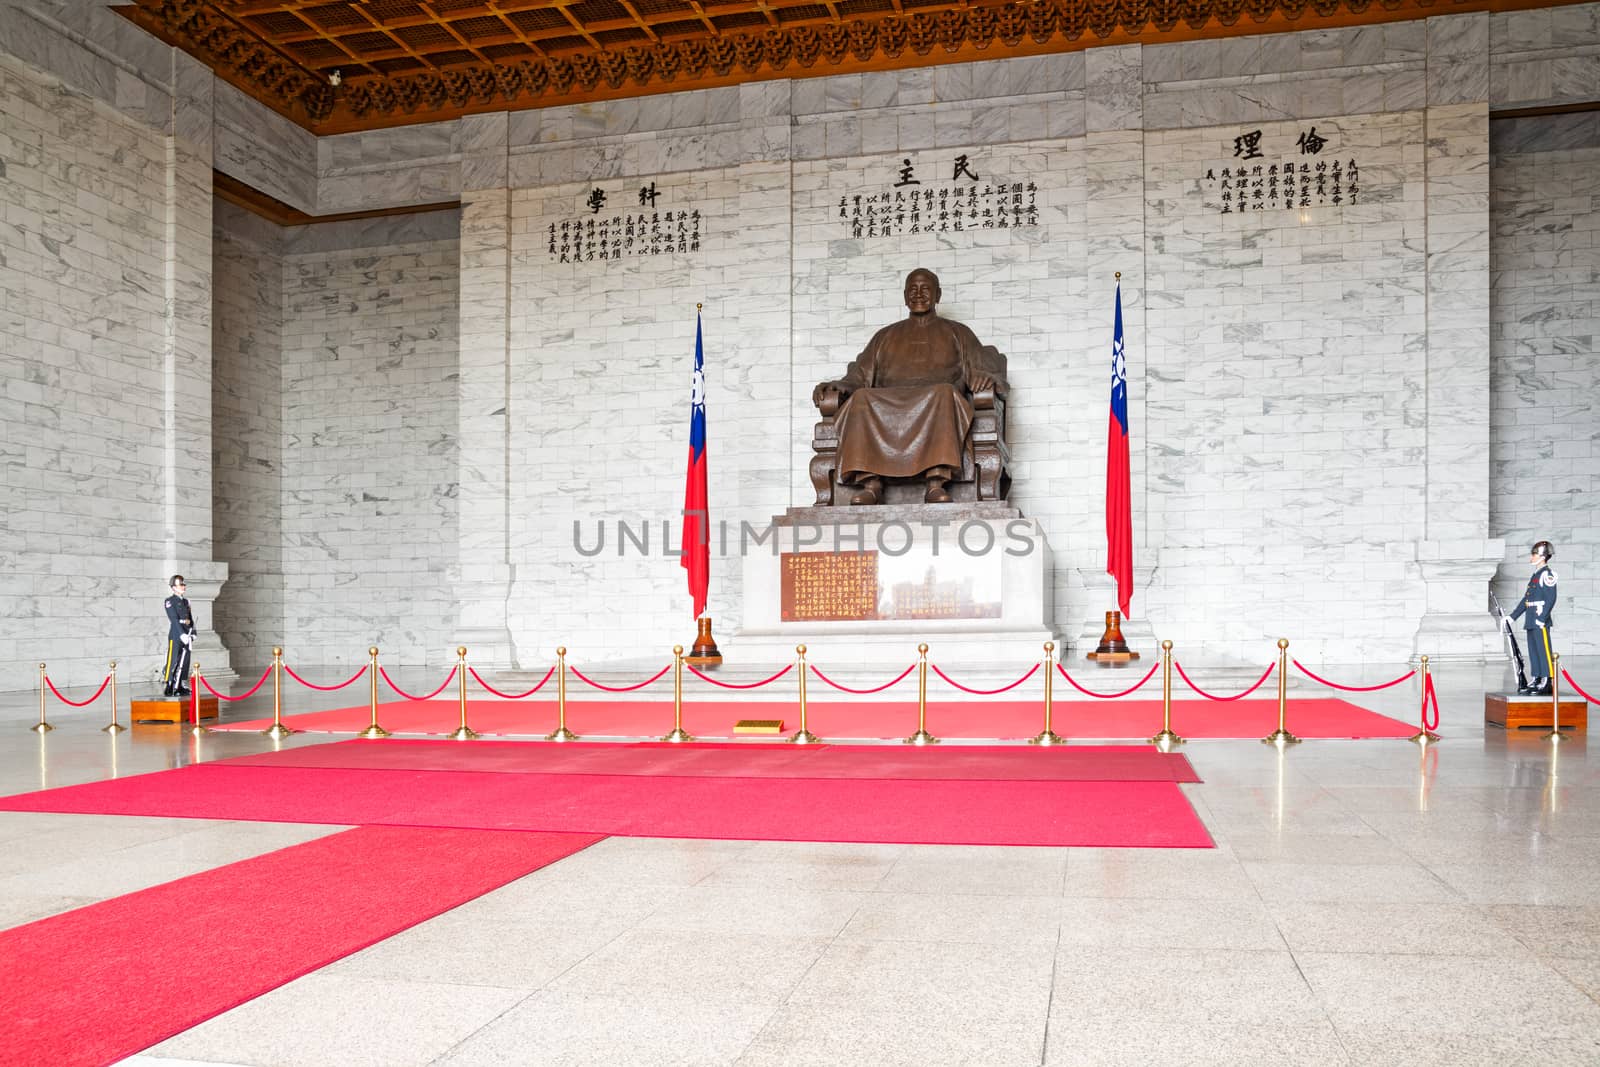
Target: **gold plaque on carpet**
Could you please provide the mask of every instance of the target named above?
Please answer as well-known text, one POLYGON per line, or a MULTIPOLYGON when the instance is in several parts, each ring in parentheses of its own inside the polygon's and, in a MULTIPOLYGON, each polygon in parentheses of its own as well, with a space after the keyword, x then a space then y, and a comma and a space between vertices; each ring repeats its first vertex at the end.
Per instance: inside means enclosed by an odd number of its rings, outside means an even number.
POLYGON ((734 728, 734 734, 774 735, 782 733, 785 720, 777 719, 741 719, 736 722, 734 728))

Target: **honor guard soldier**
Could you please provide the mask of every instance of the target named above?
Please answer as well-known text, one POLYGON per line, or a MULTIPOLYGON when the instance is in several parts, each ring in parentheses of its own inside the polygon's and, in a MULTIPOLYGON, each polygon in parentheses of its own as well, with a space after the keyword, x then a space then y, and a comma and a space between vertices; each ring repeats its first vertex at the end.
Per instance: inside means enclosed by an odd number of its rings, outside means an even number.
POLYGON ((186 583, 182 575, 173 575, 168 583, 172 594, 166 598, 164 605, 169 624, 166 659, 163 675, 163 696, 190 696, 188 681, 195 629, 190 605, 185 596, 186 583))
POLYGON ((1548 564, 1553 556, 1553 547, 1549 541, 1542 540, 1535 543, 1530 550, 1530 565, 1535 568, 1522 600, 1511 613, 1511 619, 1522 618, 1529 652, 1529 679, 1526 687, 1519 687, 1519 695, 1551 696, 1552 691, 1552 668, 1553 658, 1549 634, 1553 622, 1552 617, 1557 597, 1557 577, 1548 564))

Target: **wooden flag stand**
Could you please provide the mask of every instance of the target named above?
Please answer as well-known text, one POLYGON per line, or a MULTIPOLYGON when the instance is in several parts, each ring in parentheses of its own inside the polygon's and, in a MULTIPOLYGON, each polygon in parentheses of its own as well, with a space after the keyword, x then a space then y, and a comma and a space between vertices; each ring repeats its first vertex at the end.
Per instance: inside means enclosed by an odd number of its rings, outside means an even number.
POLYGON ((1114 666, 1121 665, 1140 659, 1139 653, 1130 650, 1121 631, 1121 616, 1119 611, 1112 610, 1105 613, 1105 629, 1095 651, 1088 654, 1086 659, 1104 666, 1114 666))

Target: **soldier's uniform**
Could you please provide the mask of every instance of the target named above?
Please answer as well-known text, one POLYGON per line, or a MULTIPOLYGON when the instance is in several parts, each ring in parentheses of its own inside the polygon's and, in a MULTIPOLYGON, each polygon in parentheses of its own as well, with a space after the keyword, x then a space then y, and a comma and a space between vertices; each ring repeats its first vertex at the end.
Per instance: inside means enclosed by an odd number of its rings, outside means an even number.
POLYGON ((167 644, 166 662, 163 673, 163 695, 189 695, 188 683, 192 644, 185 644, 182 639, 184 635, 193 635, 195 631, 190 605, 185 597, 174 594, 165 599, 164 606, 169 622, 169 633, 167 644))
POLYGON ((1549 635, 1553 622, 1552 616, 1557 597, 1557 577, 1548 562, 1548 557, 1544 557, 1544 562, 1531 576, 1523 599, 1510 615, 1512 619, 1522 618, 1529 652, 1529 688, 1536 695, 1550 695, 1553 656, 1549 635))

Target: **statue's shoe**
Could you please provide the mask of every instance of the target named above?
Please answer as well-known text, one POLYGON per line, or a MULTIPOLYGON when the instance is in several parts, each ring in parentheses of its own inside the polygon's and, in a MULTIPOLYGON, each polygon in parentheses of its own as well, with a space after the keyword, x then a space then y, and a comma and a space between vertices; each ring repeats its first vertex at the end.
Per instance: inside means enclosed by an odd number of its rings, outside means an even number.
POLYGON ((851 505, 858 505, 865 506, 878 504, 880 500, 879 494, 871 488, 863 488, 853 494, 850 501, 851 505))
POLYGON ((930 486, 925 493, 925 503, 948 503, 952 499, 948 491, 943 486, 930 486))

